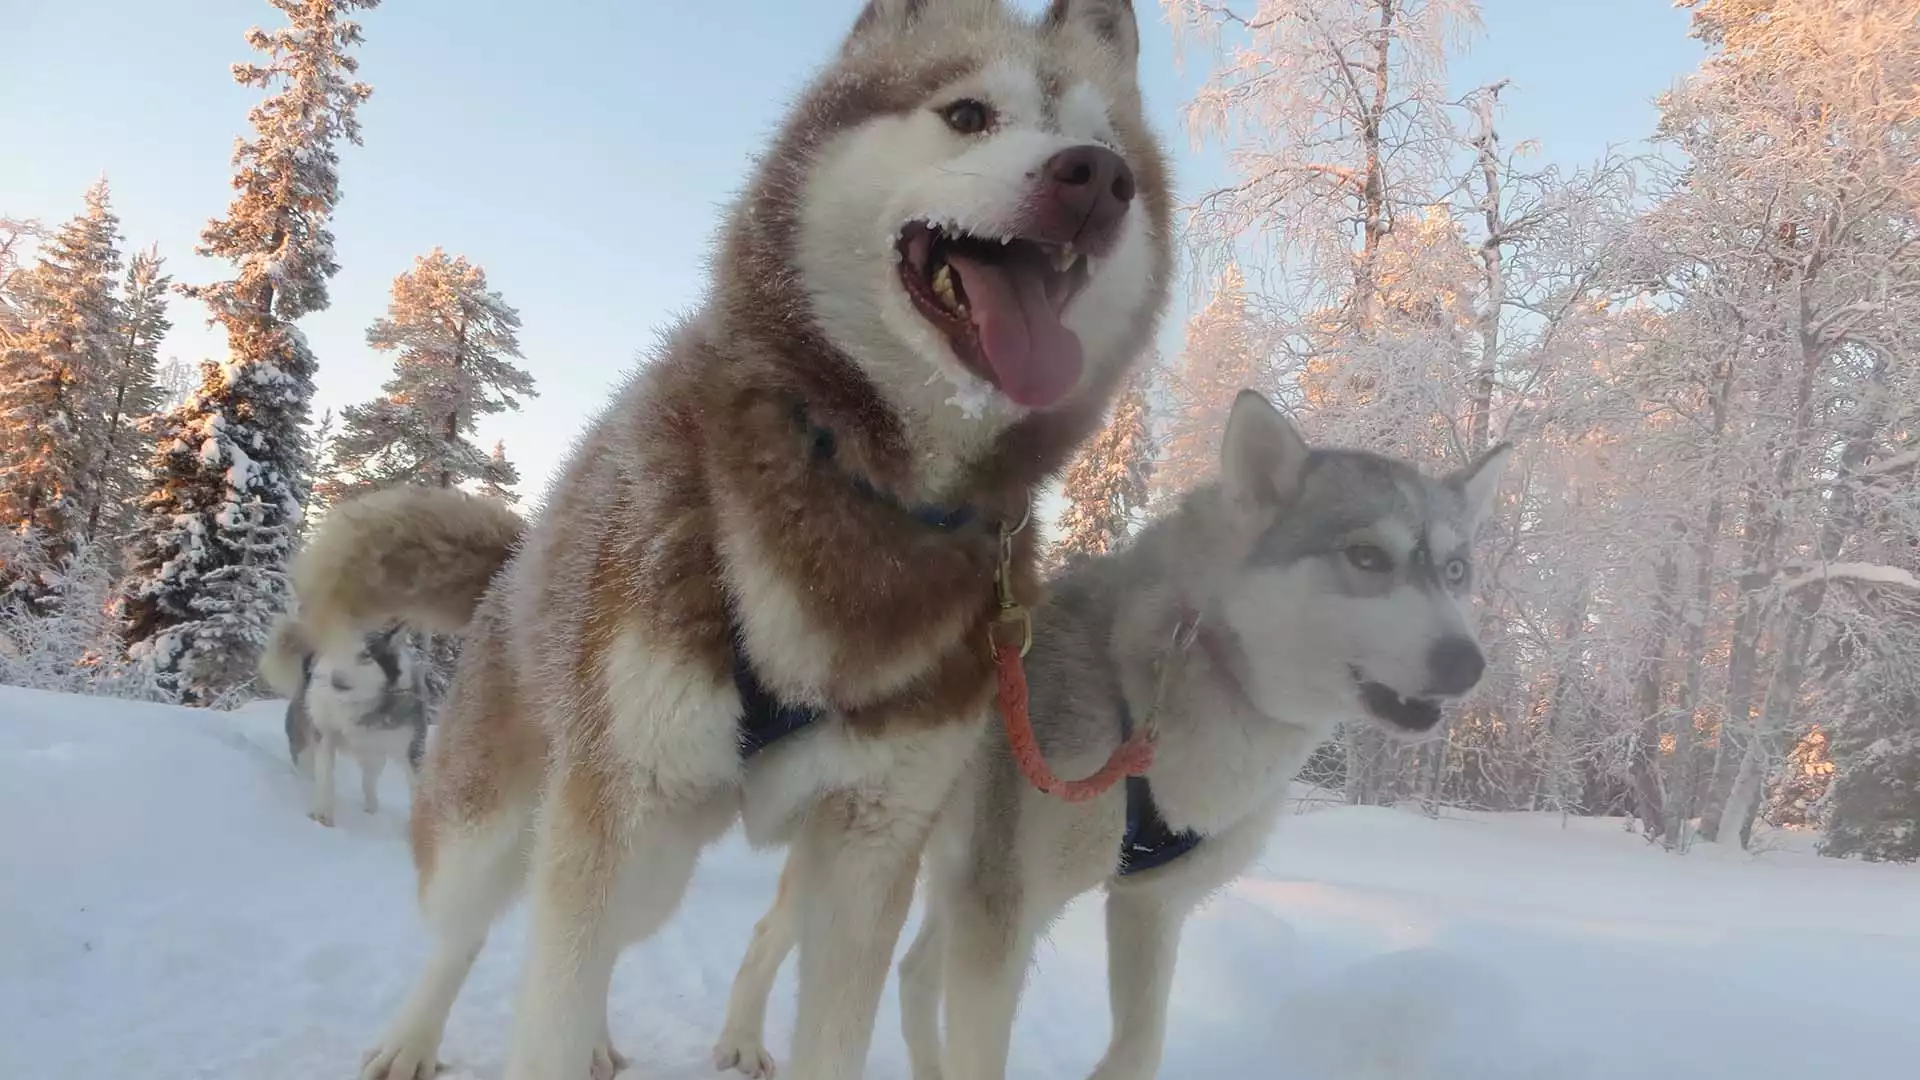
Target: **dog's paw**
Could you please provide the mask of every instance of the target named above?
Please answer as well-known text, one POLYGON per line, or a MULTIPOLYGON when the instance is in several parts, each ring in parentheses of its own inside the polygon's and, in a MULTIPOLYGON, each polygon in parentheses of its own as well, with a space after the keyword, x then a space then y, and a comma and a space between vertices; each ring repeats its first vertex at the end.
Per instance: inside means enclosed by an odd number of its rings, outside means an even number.
POLYGON ((603 1041, 595 1047, 590 1072, 591 1080, 612 1080, 618 1072, 626 1068, 628 1060, 607 1042, 603 1041))
POLYGON ((1155 1074, 1153 1069, 1143 1070, 1137 1061, 1128 1061, 1122 1064, 1110 1060, 1102 1062, 1089 1077, 1089 1080, 1151 1080, 1155 1074))
POLYGON ((712 1051, 712 1061, 716 1071, 735 1070, 755 1080, 768 1080, 776 1075, 776 1063, 756 1035, 726 1033, 712 1051))
POLYGON ((330 828, 334 826, 335 822, 332 814, 327 812, 314 811, 309 813, 308 818, 324 827, 330 828))
POLYGON ((437 1060, 437 1046, 428 1046, 407 1040, 397 1040, 390 1044, 380 1046, 364 1055, 359 1080, 431 1080, 447 1066, 437 1060))

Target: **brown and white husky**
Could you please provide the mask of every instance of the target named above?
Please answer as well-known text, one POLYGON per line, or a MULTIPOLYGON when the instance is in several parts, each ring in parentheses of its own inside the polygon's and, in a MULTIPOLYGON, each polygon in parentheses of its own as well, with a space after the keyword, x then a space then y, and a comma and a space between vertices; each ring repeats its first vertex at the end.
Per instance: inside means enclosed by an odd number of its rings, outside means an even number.
POLYGON ((872 0, 859 16, 838 56, 800 97, 726 220, 705 305, 675 330, 583 436, 532 524, 475 497, 417 489, 386 492, 332 510, 295 570, 305 623, 316 639, 343 638, 390 619, 466 634, 460 664, 412 819, 420 902, 434 941, 423 973, 364 1065, 369 1080, 409 1080, 432 1073, 447 1014, 492 923, 525 881, 532 898, 529 952, 505 1070, 506 1080, 584 1080, 617 1070, 605 1009, 616 957, 674 913, 701 851, 742 816, 750 840, 793 850, 800 968, 795 1080, 852 1080, 863 1072, 878 1002, 930 826, 989 715, 993 681, 987 645, 1001 563, 1020 602, 1037 599, 1032 531, 1017 532, 1003 561, 1000 535, 1026 517, 1031 497, 1100 421, 1117 384, 1150 341, 1167 296, 1171 252, 1169 186, 1162 154, 1141 113, 1136 20, 1128 0, 1058 0, 1031 18, 992 0, 872 0))

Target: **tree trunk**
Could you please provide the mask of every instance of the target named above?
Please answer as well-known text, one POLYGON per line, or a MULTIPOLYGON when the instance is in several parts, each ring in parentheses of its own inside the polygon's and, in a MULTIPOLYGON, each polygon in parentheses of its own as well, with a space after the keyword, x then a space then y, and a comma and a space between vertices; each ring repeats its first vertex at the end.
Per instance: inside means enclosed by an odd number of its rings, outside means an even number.
POLYGON ((1362 131, 1365 159, 1362 193, 1363 248, 1355 270, 1355 323, 1363 336, 1371 336, 1376 322, 1378 284, 1375 275, 1379 246, 1390 228, 1387 222, 1382 128, 1390 89, 1391 55, 1397 0, 1375 0, 1379 16, 1373 63, 1373 98, 1363 106, 1362 131))
POLYGON ((1668 847, 1684 849, 1697 787, 1696 762, 1699 746, 1696 718, 1700 708, 1700 692, 1705 670, 1707 621, 1712 604, 1720 532, 1724 522, 1726 502, 1720 482, 1725 451, 1722 444, 1736 369, 1730 357, 1720 363, 1720 379, 1713 405, 1713 461, 1709 469, 1710 496, 1703 525, 1695 534, 1691 557, 1694 574, 1693 589, 1681 616, 1685 631, 1680 654, 1682 666, 1681 695, 1674 712, 1675 755, 1670 767, 1664 833, 1668 847))
POLYGON ((1781 645, 1775 650, 1776 662, 1756 729, 1747 741, 1735 780, 1720 819, 1719 831, 1722 838, 1732 831, 1743 849, 1749 844, 1756 813, 1761 803, 1765 779, 1774 760, 1785 750, 1779 745, 1790 724, 1804 673, 1806 654, 1812 628, 1810 613, 1796 608, 1787 614, 1785 627, 1779 638, 1781 645))
POLYGON ((1486 188, 1482 210, 1486 235, 1479 248, 1486 294, 1478 322, 1481 352, 1472 382, 1469 421, 1469 457, 1477 456, 1489 447, 1491 439, 1491 402, 1497 369, 1500 341, 1500 321, 1506 297, 1502 245, 1505 241, 1500 189, 1497 137, 1492 124, 1492 112, 1497 103, 1498 87, 1487 89, 1488 99, 1481 117, 1482 129, 1475 141, 1482 180, 1486 188))
POLYGON ((1650 838, 1665 839, 1665 798, 1658 767, 1664 715, 1662 697, 1665 656, 1673 622, 1674 593, 1677 586, 1678 568, 1674 552, 1670 547, 1657 570, 1653 615, 1646 652, 1642 657, 1636 679, 1636 697, 1640 718, 1629 767, 1636 812, 1650 838))

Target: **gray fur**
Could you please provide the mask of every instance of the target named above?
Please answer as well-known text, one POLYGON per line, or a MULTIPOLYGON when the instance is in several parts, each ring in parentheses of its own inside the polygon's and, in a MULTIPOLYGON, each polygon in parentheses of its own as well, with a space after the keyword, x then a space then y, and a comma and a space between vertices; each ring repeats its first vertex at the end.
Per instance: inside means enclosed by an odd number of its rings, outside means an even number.
MULTIPOLYGON (((1173 960, 1185 914, 1246 867, 1266 845, 1296 771, 1341 721, 1366 716, 1372 707, 1355 670, 1407 699, 1465 693, 1429 694, 1427 669, 1439 641, 1477 651, 1463 617, 1471 575, 1436 587, 1434 565, 1465 558, 1487 500, 1469 497, 1463 477, 1497 483, 1499 454, 1457 477, 1432 478, 1405 461, 1355 451, 1310 449, 1265 399, 1245 391, 1236 404, 1223 449, 1222 482, 1200 488, 1117 552, 1072 564, 1053 582, 1026 662, 1032 723, 1050 768, 1061 777, 1089 776, 1155 706, 1160 664, 1171 665, 1158 717, 1160 739, 1148 782, 1167 825, 1205 837, 1196 850, 1162 867, 1122 878, 1117 871, 1126 807, 1123 785, 1078 806, 1040 793, 1022 778, 1002 728, 991 725, 938 822, 922 865, 928 882, 927 919, 901 967, 902 1018, 916 1080, 1001 1080, 1015 1008, 1035 944, 1069 901, 1096 886, 1107 889, 1114 1037, 1093 1080, 1146 1080, 1158 1074, 1173 960), (1376 545, 1394 560, 1391 570, 1362 571, 1349 553, 1355 545, 1376 545), (1174 651, 1174 629, 1197 611, 1201 634, 1185 653, 1174 651)), ((784 895, 761 925, 738 979, 717 1059, 770 1064, 758 1035, 763 1000, 789 940, 784 895)), ((1373 719, 1393 730, 1408 725, 1375 712, 1373 719)))

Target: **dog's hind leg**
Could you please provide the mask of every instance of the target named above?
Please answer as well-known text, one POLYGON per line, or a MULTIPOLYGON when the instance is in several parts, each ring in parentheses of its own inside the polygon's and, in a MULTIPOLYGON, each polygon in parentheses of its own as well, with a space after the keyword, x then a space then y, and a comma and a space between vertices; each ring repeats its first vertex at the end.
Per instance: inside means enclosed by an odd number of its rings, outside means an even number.
POLYGON ((1110 888, 1106 904, 1110 1001, 1112 1016, 1110 1047, 1089 1080, 1150 1080, 1157 1075, 1163 1054, 1168 1007, 1180 933, 1187 909, 1151 891, 1110 888))
POLYGON ((763 1043, 767 1005, 778 971, 795 944, 796 898, 793 893, 794 863, 791 855, 782 870, 773 906, 755 926, 752 939, 734 981, 722 1032, 711 1057, 716 1070, 734 1069, 752 1078, 773 1077, 776 1064, 763 1043))
POLYGON ((902 1032, 906 1043, 913 1080, 942 1080, 940 1012, 945 942, 944 913, 933 890, 938 884, 930 883, 929 896, 920 930, 899 965, 899 989, 902 1032))
POLYGON ((946 1019, 944 1075, 948 1080, 1004 1080, 1012 1030, 1025 973, 1034 950, 1034 935, 1024 923, 1019 902, 990 905, 971 895, 951 897, 947 906, 943 990, 946 1019))
POLYGON ((310 792, 308 816, 321 825, 331 827, 334 823, 335 797, 335 764, 338 753, 337 739, 330 732, 322 731, 313 749, 314 758, 313 783, 310 792))
POLYGON ((385 765, 386 757, 385 752, 366 752, 357 755, 361 776, 364 812, 368 814, 377 813, 379 808, 378 789, 378 782, 385 765))
POLYGON ((438 1069, 437 1056, 449 1012, 496 919, 515 896, 523 874, 532 807, 525 802, 502 807, 480 822, 441 821, 435 802, 426 798, 413 806, 414 852, 421 871, 420 899, 422 916, 430 932, 430 954, 412 989, 384 1036, 363 1061, 362 1080, 429 1080, 438 1069))

